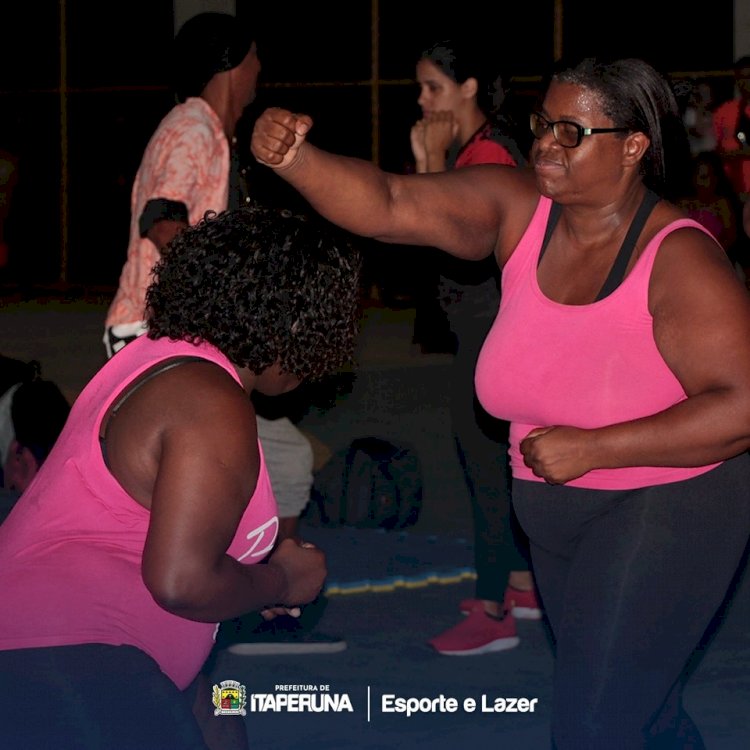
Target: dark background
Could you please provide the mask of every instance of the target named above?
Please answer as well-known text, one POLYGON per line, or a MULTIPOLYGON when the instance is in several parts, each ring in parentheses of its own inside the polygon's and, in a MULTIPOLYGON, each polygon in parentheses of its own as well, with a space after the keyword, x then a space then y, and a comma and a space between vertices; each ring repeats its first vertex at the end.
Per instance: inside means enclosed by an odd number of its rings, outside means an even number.
MULTIPOLYGON (((33 3, 3 2, 0 8, 0 28, 4 31, 0 52, 0 148, 16 167, 17 183, 7 199, 5 229, 10 257, 0 272, 0 285, 26 289, 42 284, 113 288, 126 255, 130 186, 148 138, 173 103, 169 93, 167 59, 174 26, 172 3, 165 0, 131 0, 119 3, 68 0, 62 25, 60 3, 46 0, 33 3)), ((437 6, 393 0, 380 0, 374 35, 371 5, 366 0, 270 3, 237 0, 237 16, 256 29, 262 66, 258 96, 239 130, 245 136, 256 114, 270 104, 310 113, 316 121, 310 139, 325 148, 376 161, 388 170, 403 171, 409 162, 408 130, 418 115, 413 68, 421 50, 436 39, 466 32, 506 60, 520 103, 535 97, 541 76, 554 60, 553 20, 554 0, 531 2, 462 2, 441 15, 437 6), (378 87, 372 86, 372 36, 378 40, 378 87), (373 91, 377 91, 377 120, 373 116, 373 91)), ((565 55, 600 54, 643 57, 676 79, 710 77, 719 100, 732 95, 733 0, 717 0, 700 18, 686 11, 684 2, 632 0, 626 4, 568 0, 563 2, 562 49, 565 55)))

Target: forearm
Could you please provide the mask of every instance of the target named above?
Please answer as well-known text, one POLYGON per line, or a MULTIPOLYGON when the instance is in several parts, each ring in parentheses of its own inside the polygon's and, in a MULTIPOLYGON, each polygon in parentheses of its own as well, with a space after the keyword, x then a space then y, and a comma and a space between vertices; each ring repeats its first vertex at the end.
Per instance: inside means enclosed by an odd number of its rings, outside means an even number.
POLYGON ((593 468, 617 468, 635 466, 663 466, 690 467, 707 465, 730 458, 750 448, 750 401, 732 389, 723 388, 693 396, 655 415, 590 431, 590 442, 593 468))
POLYGON ((415 172, 419 174, 423 174, 428 171, 427 166, 427 161, 425 157, 420 158, 415 158, 415 172))
POLYGON ((195 571, 192 576, 185 572, 182 583, 176 581, 171 592, 153 593, 158 604, 173 614, 187 619, 205 622, 217 622, 232 618, 276 604, 285 604, 289 584, 282 568, 272 563, 242 564, 228 556, 224 556, 213 570, 195 571))
POLYGON ((179 220, 163 219, 154 223, 152 227, 148 229, 146 235, 153 243, 157 248, 160 254, 164 252, 169 243, 177 234, 187 228, 188 224, 179 220))
POLYGON ((368 161, 334 154, 322 150, 306 142, 299 150, 298 158, 289 166, 276 169, 277 174, 291 185, 322 215, 333 223, 355 234, 388 242, 404 241, 396 231, 393 220, 392 187, 393 175, 384 172, 368 161))
POLYGON ((652 416, 593 429, 586 429, 561 425, 534 429, 521 442, 520 449, 526 464, 535 474, 551 484, 564 484, 596 469, 613 469, 642 466, 697 467, 709 465, 738 455, 750 447, 750 400, 729 389, 717 389, 694 396, 652 416))
POLYGON ((436 150, 432 151, 427 151, 423 172, 428 173, 437 173, 446 171, 446 155, 444 150, 436 150))
POLYGON ((494 253, 501 219, 494 204, 497 193, 496 175, 484 175, 484 180, 468 170, 454 170, 437 175, 398 175, 385 172, 364 160, 334 155, 306 143, 291 166, 276 171, 304 196, 316 211, 332 222, 353 233, 387 243, 436 247, 456 257, 478 260, 494 253))

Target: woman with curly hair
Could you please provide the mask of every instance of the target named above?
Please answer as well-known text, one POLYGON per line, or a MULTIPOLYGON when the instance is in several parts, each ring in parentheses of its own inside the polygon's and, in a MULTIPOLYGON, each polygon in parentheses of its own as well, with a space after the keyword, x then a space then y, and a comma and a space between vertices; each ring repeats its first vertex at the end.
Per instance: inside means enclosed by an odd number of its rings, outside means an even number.
POLYGON ((249 394, 256 390, 269 396, 290 391, 304 379, 331 373, 351 358, 357 327, 359 257, 343 236, 322 223, 270 209, 255 208, 213 215, 178 235, 156 267, 147 295, 149 330, 111 358, 81 392, 55 448, 0 530, 0 682, 6 692, 45 697, 45 721, 31 722, 9 702, 0 713, 0 745, 8 747, 206 748, 185 693, 212 649, 217 623, 257 609, 266 617, 295 613, 319 594, 326 575, 324 553, 310 545, 287 539, 275 546, 278 519, 249 394))

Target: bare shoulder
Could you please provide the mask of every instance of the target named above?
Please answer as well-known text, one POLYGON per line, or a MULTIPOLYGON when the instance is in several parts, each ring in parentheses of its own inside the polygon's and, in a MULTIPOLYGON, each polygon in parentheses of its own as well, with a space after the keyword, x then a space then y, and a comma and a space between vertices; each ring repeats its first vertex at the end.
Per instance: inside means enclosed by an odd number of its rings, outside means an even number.
POLYGON ((510 167, 497 165, 495 178, 496 183, 495 198, 498 202, 498 213, 500 220, 495 256, 501 269, 505 265, 524 235, 538 206, 541 197, 533 169, 529 167, 510 167))
MULTIPOLYGON (((669 233, 662 241, 655 259, 650 284, 650 304, 653 308, 666 301, 683 298, 698 306, 702 300, 711 305, 737 305, 746 309, 748 295, 740 281, 725 251, 713 237, 696 226, 683 226, 669 233)), ((668 207, 660 213, 654 234, 685 216, 679 209, 668 207)))
POLYGON ((398 207, 397 233, 375 235, 378 239, 437 247, 459 258, 479 260, 494 254, 499 259, 499 248, 506 245, 508 236, 518 236, 529 220, 539 198, 532 177, 522 168, 493 164, 477 164, 437 173, 397 176, 394 204, 398 207))
POLYGON ((497 178, 499 187, 501 225, 496 252, 496 256, 501 267, 507 262, 526 231, 542 197, 538 189, 533 169, 529 167, 505 168, 497 178))
POLYGON ((735 271, 725 251, 713 238, 697 227, 685 226, 674 230, 665 237, 655 257, 649 288, 649 309, 653 317, 653 334, 658 349, 688 395, 700 393, 711 386, 746 383, 750 366, 750 296, 735 271))
POLYGON ((179 466, 179 472, 199 483, 209 478, 213 487, 232 477, 241 480, 248 490, 254 485, 259 461, 255 412, 249 396, 236 380, 222 367, 207 361, 196 361, 179 366, 165 373, 162 381, 150 396, 154 410, 165 404, 167 410, 161 429, 160 447, 162 459, 160 463, 172 468, 179 466))
POLYGON ((250 483, 258 463, 257 430, 253 407, 247 394, 225 369, 207 360, 196 360, 183 363, 155 375, 130 391, 118 409, 110 416, 106 427, 107 457, 110 470, 126 490, 146 507, 150 507, 155 480, 163 465, 169 465, 176 472, 197 482, 202 481, 220 464, 235 466, 238 473, 246 472, 250 483))
MULTIPOLYGON (((667 234, 660 244, 655 263, 655 271, 664 265, 667 269, 675 265, 708 263, 731 268, 731 264, 725 251, 714 237, 696 225, 693 224, 676 228, 667 234)), ((649 239, 680 220, 688 219, 687 215, 679 208, 667 202, 661 202, 654 213, 654 220, 650 228, 649 239)))
POLYGON ((229 429, 246 437, 255 431, 254 412, 249 398, 243 389, 225 369, 210 361, 197 359, 184 362, 160 372, 132 391, 124 402, 112 424, 118 434, 132 441, 160 440, 168 434, 207 436, 229 429))
POLYGON ((207 360, 193 360, 172 368, 155 379, 153 391, 149 396, 152 401, 160 403, 169 408, 171 419, 183 426, 199 424, 203 422, 215 423, 219 421, 244 425, 254 414, 248 395, 241 386, 223 367, 207 360))

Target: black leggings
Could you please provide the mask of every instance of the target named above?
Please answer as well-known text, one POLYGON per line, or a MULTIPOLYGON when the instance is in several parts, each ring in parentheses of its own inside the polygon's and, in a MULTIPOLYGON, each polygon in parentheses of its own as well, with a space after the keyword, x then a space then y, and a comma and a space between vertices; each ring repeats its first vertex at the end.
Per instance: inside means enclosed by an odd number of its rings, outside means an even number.
POLYGON ((681 695, 688 662, 730 588, 750 535, 750 458, 745 453, 694 479, 631 491, 597 491, 516 480, 512 488, 519 521, 529 535, 535 577, 554 636, 556 648, 552 720, 553 739, 557 750, 703 749, 699 732, 682 707, 681 695))
POLYGON ((193 715, 188 694, 182 693, 149 656, 133 646, 83 645, 0 651, 0 684, 3 699, 0 703, 0 747, 80 750, 207 750, 201 731, 193 715))
POLYGON ((493 418, 482 408, 475 396, 474 373, 478 354, 493 321, 492 312, 497 309, 497 300, 493 304, 491 295, 486 304, 475 303, 467 293, 459 303, 449 308, 449 320, 458 342, 458 349, 452 366, 450 400, 451 424, 472 507, 474 532, 474 561, 477 574, 476 598, 502 602, 510 571, 525 571, 529 569, 527 539, 520 529, 512 511, 508 460, 507 423, 493 418))

